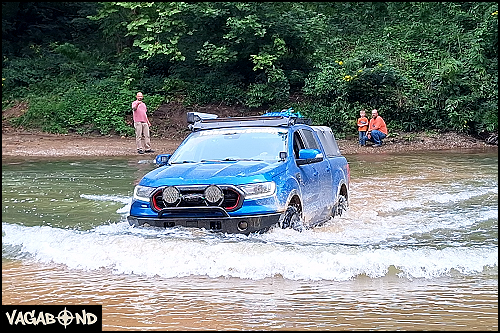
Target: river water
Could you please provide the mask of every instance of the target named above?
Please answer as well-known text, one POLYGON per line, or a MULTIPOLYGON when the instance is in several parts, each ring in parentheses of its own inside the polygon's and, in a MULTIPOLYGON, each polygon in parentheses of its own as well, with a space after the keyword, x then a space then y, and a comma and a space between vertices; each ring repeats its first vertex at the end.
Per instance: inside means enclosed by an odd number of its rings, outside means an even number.
POLYGON ((2 160, 2 304, 47 304, 70 305, 101 304, 103 308, 103 330, 490 330, 498 331, 498 150, 473 151, 465 150, 403 154, 347 155, 351 170, 350 206, 347 212, 322 227, 302 232, 275 229, 260 235, 233 235, 215 234, 201 230, 131 228, 126 220, 133 188, 142 175, 154 168, 151 160, 135 158, 122 159, 2 160))

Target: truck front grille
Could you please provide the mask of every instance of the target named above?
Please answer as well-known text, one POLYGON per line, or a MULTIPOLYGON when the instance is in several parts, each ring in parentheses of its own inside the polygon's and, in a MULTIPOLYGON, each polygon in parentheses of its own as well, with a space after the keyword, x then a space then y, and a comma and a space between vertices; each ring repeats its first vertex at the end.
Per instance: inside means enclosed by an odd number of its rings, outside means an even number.
POLYGON ((222 190, 224 195, 223 200, 219 203, 215 204, 211 204, 205 199, 204 194, 205 189, 207 186, 197 186, 176 186, 180 193, 180 200, 174 203, 170 204, 163 200, 163 189, 166 187, 158 187, 153 193, 151 197, 151 206, 154 211, 158 212, 165 208, 174 207, 183 207, 181 208, 197 207, 218 206, 225 209, 227 211, 233 211, 241 207, 242 201, 242 194, 238 189, 233 186, 225 185, 227 186, 219 186, 222 190))

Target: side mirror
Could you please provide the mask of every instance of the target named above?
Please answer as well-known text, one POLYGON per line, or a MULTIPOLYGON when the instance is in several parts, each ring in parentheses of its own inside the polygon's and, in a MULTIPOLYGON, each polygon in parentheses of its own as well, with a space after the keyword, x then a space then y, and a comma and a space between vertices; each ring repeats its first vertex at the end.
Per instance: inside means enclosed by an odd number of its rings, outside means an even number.
POLYGON ((160 154, 155 157, 155 162, 158 166, 162 166, 167 164, 171 155, 172 154, 160 154))
POLYGON ((300 150, 299 151, 299 159, 310 159, 317 158, 319 153, 320 155, 321 153, 319 150, 315 149, 302 149, 300 150))
POLYGON ((313 163, 321 161, 323 159, 323 155, 320 150, 314 149, 303 149, 299 150, 299 157, 296 161, 298 165, 301 165, 313 163))

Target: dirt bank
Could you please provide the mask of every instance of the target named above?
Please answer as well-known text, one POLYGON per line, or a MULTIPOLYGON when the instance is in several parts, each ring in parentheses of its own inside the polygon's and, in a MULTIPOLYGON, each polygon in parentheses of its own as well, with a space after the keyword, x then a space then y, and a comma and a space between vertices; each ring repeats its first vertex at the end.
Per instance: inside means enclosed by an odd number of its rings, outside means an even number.
MULTIPOLYGON (((172 153, 182 140, 179 139, 171 139, 156 137, 152 137, 153 154, 137 155, 134 138, 124 138, 116 136, 81 136, 73 134, 63 135, 54 135, 16 131, 18 132, 2 133, 2 158, 16 157, 20 158, 71 157, 127 156, 135 156, 140 157, 149 156, 153 157, 157 153, 172 153)), ((399 153, 426 150, 445 150, 468 149, 498 150, 498 146, 487 145, 484 141, 473 138, 449 133, 433 136, 422 134, 414 134, 393 138, 389 137, 383 146, 378 148, 358 146, 356 139, 338 140, 339 147, 344 155, 364 153, 371 154, 384 152, 389 153, 395 152, 399 153)))
MULTIPOLYGON (((68 157, 130 156, 144 158, 144 156, 154 156, 158 153, 171 153, 189 133, 186 121, 186 111, 192 111, 214 113, 220 116, 245 116, 255 114, 248 111, 226 106, 209 106, 194 108, 187 108, 177 103, 170 103, 155 111, 151 117, 152 129, 152 148, 156 151, 152 154, 142 155, 136 154, 135 139, 131 137, 90 135, 82 136, 75 134, 59 135, 14 128, 9 125, 9 119, 21 115, 23 110, 21 106, 16 109, 2 111, 2 158, 35 158, 68 157)), ((498 146, 489 144, 483 140, 462 134, 448 133, 438 134, 416 133, 390 133, 383 146, 378 148, 368 147, 359 147, 357 143, 357 137, 346 139, 339 139, 338 142, 341 152, 346 155, 364 153, 371 154, 384 152, 389 153, 395 152, 400 153, 427 150, 448 150, 467 149, 498 150, 498 146)))

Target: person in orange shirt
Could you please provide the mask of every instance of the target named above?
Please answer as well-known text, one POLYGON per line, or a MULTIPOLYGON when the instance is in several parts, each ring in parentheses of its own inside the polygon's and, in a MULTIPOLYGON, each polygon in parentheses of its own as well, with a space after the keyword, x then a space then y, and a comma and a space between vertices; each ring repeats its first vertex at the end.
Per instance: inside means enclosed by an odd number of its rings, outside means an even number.
POLYGON ((367 139, 374 143, 373 147, 379 147, 383 144, 382 140, 387 136, 388 130, 384 120, 378 115, 378 110, 374 109, 372 111, 372 117, 369 122, 369 127, 367 133, 367 139))
POLYGON ((362 109, 361 111, 360 109, 360 119, 359 117, 357 121, 358 131, 359 143, 362 147, 366 145, 366 135, 368 128, 369 121, 367 117, 366 116, 366 110, 362 109))

